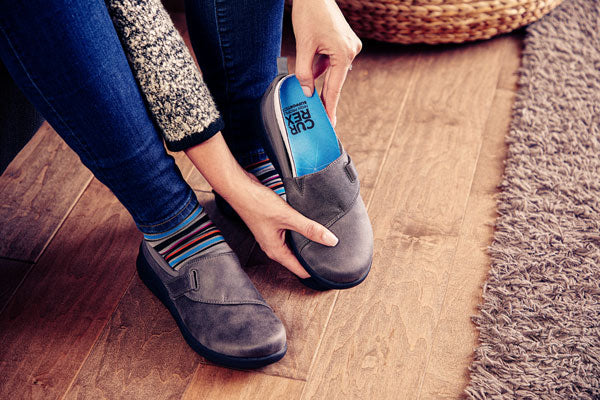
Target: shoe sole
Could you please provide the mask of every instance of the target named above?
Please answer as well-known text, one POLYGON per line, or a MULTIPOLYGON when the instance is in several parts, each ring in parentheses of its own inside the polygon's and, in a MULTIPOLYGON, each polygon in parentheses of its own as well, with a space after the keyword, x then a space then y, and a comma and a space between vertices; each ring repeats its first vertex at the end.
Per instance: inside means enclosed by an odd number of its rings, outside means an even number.
MULTIPOLYGON (((279 82, 284 76, 280 75, 271 84, 267 90, 261 101, 261 113, 263 126, 265 133, 265 150, 271 161, 278 170, 282 171, 284 167, 288 176, 292 176, 290 163, 282 166, 274 148, 277 140, 282 142, 279 147, 285 146, 281 137, 280 128, 278 123, 275 109, 273 105, 276 97, 275 94, 279 82)), ((298 278, 301 283, 314 290, 324 291, 334 289, 347 289, 356 286, 365 280, 371 270, 372 262, 364 276, 354 281, 341 283, 328 280, 319 276, 313 269, 308 266, 290 240, 289 235, 286 235, 288 245, 300 263, 312 277, 303 279, 298 278)))
POLYGON ((216 352, 206 347, 196 340, 187 328, 170 299, 167 290, 160 280, 156 277, 142 253, 141 247, 137 258, 136 265, 139 277, 148 288, 161 302, 169 311, 176 322, 184 338, 190 347, 196 352, 208 360, 216 364, 230 368, 243 370, 260 368, 278 361, 283 358, 287 350, 287 344, 283 349, 276 353, 262 357, 235 357, 216 352))

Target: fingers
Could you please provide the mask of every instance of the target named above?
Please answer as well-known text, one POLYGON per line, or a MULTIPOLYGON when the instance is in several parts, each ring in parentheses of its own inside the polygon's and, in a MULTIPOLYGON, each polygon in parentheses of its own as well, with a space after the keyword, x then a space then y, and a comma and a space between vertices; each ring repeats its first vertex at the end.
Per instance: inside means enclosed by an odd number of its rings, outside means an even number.
POLYGON ((337 107, 341 93, 342 88, 346 78, 349 65, 338 64, 331 66, 326 75, 323 88, 322 98, 324 105, 333 127, 335 127, 337 120, 336 115, 337 107))
POLYGON ((274 254, 267 254, 267 256, 285 267, 293 273, 299 277, 303 279, 310 277, 306 270, 305 270, 291 251, 287 246, 283 246, 285 247, 280 248, 278 252, 274 254))
POLYGON ((300 43, 299 41, 296 51, 296 59, 295 74, 301 86, 305 96, 310 97, 312 96, 314 89, 313 61, 317 49, 307 43, 300 43))
POLYGON ((297 232, 304 236, 310 240, 329 247, 335 246, 339 240, 334 234, 322 225, 308 218, 294 210, 287 224, 286 228, 297 232))

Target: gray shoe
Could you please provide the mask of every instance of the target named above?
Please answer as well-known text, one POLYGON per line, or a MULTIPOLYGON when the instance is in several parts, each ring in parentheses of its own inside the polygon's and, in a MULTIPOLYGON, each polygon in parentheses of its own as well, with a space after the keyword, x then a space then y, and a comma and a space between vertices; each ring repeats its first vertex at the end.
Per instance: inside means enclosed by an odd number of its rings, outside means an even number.
POLYGON ((210 254, 189 260, 175 271, 166 263, 150 245, 142 241, 137 261, 137 267, 140 278, 168 309, 177 323, 187 343, 197 352, 212 362, 232 368, 243 369, 258 368, 277 361, 285 355, 287 349, 285 328, 281 322, 261 296, 240 266, 237 256, 232 252, 210 254))
POLYGON ((288 202, 292 207, 307 217, 324 225, 338 237, 339 241, 335 247, 328 247, 311 241, 296 232, 288 232, 288 244, 311 277, 301 281, 308 286, 318 290, 350 288, 362 282, 370 271, 373 255, 373 232, 364 204, 360 195, 358 174, 350 158, 337 139, 328 119, 323 116, 325 111, 316 94, 310 99, 302 95, 297 82, 284 83, 285 79, 297 79, 283 72, 277 76, 264 95, 261 104, 261 111, 266 140, 265 148, 283 180, 288 202), (287 97, 288 107, 279 96, 279 90, 289 90, 281 98, 287 97), (318 158, 334 160, 305 165, 318 158), (326 140, 333 148, 323 149, 326 140), (299 170, 310 171, 300 176, 299 170), (282 89, 283 83, 292 89, 282 89), (331 135, 324 139, 317 135, 331 135), (290 129, 288 125, 298 123, 290 129), (316 172, 309 173, 313 167, 316 172))

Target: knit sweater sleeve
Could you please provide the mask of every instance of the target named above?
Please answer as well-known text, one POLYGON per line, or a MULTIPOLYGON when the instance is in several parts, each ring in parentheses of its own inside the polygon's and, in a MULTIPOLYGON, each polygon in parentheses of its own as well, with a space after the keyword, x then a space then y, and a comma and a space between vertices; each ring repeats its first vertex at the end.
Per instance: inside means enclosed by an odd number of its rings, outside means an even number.
POLYGON ((182 38, 174 26, 169 16, 159 0, 106 0, 107 7, 126 53, 134 75, 145 98, 149 111, 162 133, 168 149, 174 151, 179 151, 198 144, 211 137, 223 128, 223 122, 212 98, 182 38))

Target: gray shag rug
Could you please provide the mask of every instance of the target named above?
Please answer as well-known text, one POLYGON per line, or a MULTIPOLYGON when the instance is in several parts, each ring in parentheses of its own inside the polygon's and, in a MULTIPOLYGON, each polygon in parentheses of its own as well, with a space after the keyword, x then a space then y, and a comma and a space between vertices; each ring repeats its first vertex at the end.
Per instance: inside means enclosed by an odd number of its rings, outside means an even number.
POLYGON ((495 236, 490 248, 491 270, 483 289, 483 303, 474 321, 479 331, 479 344, 470 368, 470 382, 466 390, 467 397, 476 399, 600 399, 600 0, 565 0, 563 4, 546 17, 527 28, 518 89, 508 141, 509 148, 499 202, 495 236))

